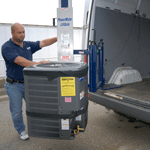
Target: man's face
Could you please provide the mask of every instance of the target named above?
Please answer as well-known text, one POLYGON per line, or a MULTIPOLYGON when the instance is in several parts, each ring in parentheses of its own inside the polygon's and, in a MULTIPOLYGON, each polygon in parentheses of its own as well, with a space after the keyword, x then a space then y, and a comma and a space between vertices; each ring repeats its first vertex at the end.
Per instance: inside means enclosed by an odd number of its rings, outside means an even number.
POLYGON ((21 25, 17 25, 14 30, 13 32, 12 30, 12 37, 15 41, 20 43, 21 42, 24 40, 25 36, 25 31, 23 26, 21 25))

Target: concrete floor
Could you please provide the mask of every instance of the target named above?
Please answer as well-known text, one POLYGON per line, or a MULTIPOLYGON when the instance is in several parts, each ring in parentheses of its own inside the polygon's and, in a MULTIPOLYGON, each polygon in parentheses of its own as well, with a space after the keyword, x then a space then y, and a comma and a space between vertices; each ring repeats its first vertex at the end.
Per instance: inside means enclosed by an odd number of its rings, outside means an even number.
MULTIPOLYGON (((0 102, 0 150, 150 150, 150 129, 149 125, 141 122, 134 122, 129 119, 122 116, 116 114, 112 111, 107 111, 104 107, 99 105, 92 102, 89 103, 89 108, 88 112, 89 112, 88 124, 85 132, 80 134, 76 136, 75 140, 70 141, 60 140, 46 139, 30 137, 30 139, 26 141, 21 141, 18 136, 17 133, 13 127, 13 125, 10 114, 9 109, 9 105, 8 101, 3 101, 5 102, 0 102)), ((24 119, 26 125, 25 106, 25 102, 24 105, 24 119)))

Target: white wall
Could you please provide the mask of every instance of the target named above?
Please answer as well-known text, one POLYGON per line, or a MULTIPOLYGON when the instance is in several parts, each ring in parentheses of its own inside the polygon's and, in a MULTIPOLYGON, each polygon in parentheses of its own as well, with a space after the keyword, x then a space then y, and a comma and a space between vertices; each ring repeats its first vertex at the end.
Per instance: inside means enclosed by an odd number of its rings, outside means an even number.
MULTIPOLYGON (((26 35, 25 40, 28 41, 33 41, 42 40, 48 38, 56 37, 57 35, 57 27, 47 26, 29 25, 24 25, 25 29, 25 33, 26 35)), ((45 47, 41 50, 35 53, 33 56, 34 61, 47 60, 51 60, 49 61, 55 60, 53 61, 57 60, 57 43, 54 44, 50 46, 46 47, 45 47)), ((11 24, 5 24, 1 23, 0 26, 0 47, 8 40, 11 38, 11 29, 10 31, 11 24)), ((74 28, 74 49, 81 49, 81 46, 82 32, 81 28, 74 28)), ((6 72, 5 63, 1 54, 0 52, 0 77, 6 76, 6 72)), ((80 56, 75 56, 75 61, 80 61, 80 56)))

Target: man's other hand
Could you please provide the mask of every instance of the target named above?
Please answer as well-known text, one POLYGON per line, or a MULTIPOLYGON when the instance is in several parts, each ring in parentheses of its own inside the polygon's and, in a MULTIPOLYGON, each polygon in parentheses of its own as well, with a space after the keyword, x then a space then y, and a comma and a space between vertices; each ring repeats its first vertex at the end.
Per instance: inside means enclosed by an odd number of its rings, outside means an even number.
POLYGON ((46 64, 51 62, 49 61, 41 61, 36 64, 46 64))

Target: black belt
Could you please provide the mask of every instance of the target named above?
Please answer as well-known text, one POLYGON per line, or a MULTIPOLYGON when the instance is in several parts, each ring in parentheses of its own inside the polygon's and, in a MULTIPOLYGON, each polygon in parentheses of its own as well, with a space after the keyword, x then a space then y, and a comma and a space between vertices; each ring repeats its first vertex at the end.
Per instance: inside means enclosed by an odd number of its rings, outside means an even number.
POLYGON ((6 80, 7 82, 11 84, 15 82, 18 83, 24 83, 24 81, 15 80, 7 77, 6 80))

